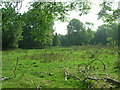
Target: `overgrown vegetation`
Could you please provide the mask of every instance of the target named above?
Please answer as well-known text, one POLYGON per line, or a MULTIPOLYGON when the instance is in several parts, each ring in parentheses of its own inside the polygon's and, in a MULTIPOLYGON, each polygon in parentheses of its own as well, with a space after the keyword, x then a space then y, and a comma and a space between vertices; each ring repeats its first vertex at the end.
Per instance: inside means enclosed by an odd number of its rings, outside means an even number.
MULTIPOLYGON (((81 74, 88 74, 93 76, 91 77, 94 77, 103 79, 106 75, 104 74, 108 74, 109 77, 115 79, 115 80, 119 80, 118 74, 119 68, 116 67, 116 61, 118 58, 117 50, 118 51, 117 47, 88 46, 72 46, 74 47, 69 47, 65 48, 61 47, 56 47, 44 49, 31 49, 25 50, 19 49, 13 50, 3 51, 3 68, 2 66, 3 72, 3 77, 8 77, 12 79, 4 80, 3 83, 3 88, 37 88, 38 84, 40 85, 40 88, 86 88, 90 87, 95 88, 110 88, 110 83, 106 83, 105 81, 97 80, 99 81, 89 80, 89 79, 84 82, 83 81, 85 77, 81 74), (105 73, 103 70, 104 68, 101 62, 97 61, 96 61, 90 64, 92 69, 88 70, 88 72, 84 73, 85 67, 90 62, 95 59, 99 59, 105 64, 106 68, 105 73), (78 77, 83 80, 78 80, 74 78, 68 76, 66 81, 65 79, 64 68, 68 68, 66 69, 72 74, 78 76, 78 77), (16 76, 14 79, 14 71, 16 67, 16 61, 18 57, 18 62, 16 72, 15 71, 16 76), (84 72, 82 73, 78 73, 78 68, 82 70, 84 72)), ((114 87, 118 87, 115 85, 111 86, 114 87)))

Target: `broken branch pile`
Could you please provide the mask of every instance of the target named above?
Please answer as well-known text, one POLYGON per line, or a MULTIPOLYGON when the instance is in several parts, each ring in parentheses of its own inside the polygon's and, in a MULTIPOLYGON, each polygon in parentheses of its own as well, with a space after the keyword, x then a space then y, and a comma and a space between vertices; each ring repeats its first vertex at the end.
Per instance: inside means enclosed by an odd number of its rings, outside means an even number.
POLYGON ((85 70, 81 70, 81 69, 78 70, 80 75, 81 73, 83 77, 84 76, 84 78, 82 77, 77 77, 79 76, 74 75, 68 71, 68 68, 64 67, 65 80, 68 80, 68 77, 72 77, 73 78, 84 82, 88 79, 91 80, 95 80, 96 81, 101 80, 109 83, 113 85, 115 85, 119 87, 120 87, 120 81, 115 80, 109 77, 108 78, 108 74, 101 74, 106 76, 103 78, 99 78, 101 77, 97 78, 93 75, 95 77, 90 77, 93 76, 89 74, 89 71, 88 66, 91 67, 91 64, 95 61, 100 61, 102 63, 103 67, 103 71, 105 72, 106 68, 106 66, 103 61, 102 61, 98 59, 94 59, 94 60, 90 62, 86 65, 84 66, 85 70))

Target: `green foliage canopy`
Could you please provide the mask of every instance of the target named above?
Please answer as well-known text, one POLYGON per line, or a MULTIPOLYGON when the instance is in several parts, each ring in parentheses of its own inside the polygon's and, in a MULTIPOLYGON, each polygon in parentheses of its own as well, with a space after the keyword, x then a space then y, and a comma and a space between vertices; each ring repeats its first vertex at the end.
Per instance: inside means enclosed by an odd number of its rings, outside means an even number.
MULTIPOLYGON (((74 2, 76 3, 70 2, 36 2, 32 3, 29 11, 23 15, 24 20, 26 24, 25 25, 23 30, 24 32, 23 31, 24 38, 23 42, 20 43, 25 43, 27 44, 24 45, 28 46, 29 45, 26 45, 31 43, 27 43, 26 42, 26 40, 30 40, 30 38, 32 39, 31 41, 33 42, 37 42, 38 46, 43 47, 52 45, 53 34, 54 30, 53 29, 54 21, 57 20, 66 21, 68 13, 67 15, 68 10, 69 11, 77 9, 76 8, 76 6, 80 8, 79 4, 82 3, 82 4, 84 3, 80 1, 78 2, 74 2), (29 37, 25 35, 31 35, 32 37, 29 37), (27 34, 26 30, 27 30, 29 34, 27 34), (74 4, 74 6, 70 6, 72 5, 74 4)), ((81 11, 82 13, 86 12, 87 14, 88 7, 87 9, 83 8, 85 9, 81 11)), ((86 5, 87 7, 87 3, 85 3, 86 5)), ((82 5, 81 8, 83 7, 82 5)), ((33 45, 32 43, 31 45, 33 45)))
POLYGON ((2 8, 2 22, 3 20, 2 25, 2 43, 3 49, 6 48, 11 48, 12 47, 13 48, 18 47, 18 43, 21 39, 22 41, 22 27, 24 24, 25 23, 21 20, 21 16, 22 15, 18 14, 17 13, 14 8, 13 9, 12 3, 5 3, 5 8, 2 8))
MULTIPOLYGON (((100 4, 101 9, 99 13, 98 14, 99 18, 98 16, 98 19, 103 18, 101 19, 105 22, 111 23, 117 21, 120 16, 120 9, 119 8, 115 9, 112 8, 112 6, 116 3, 107 1, 100 4)), ((120 2, 119 1, 119 3, 120 3, 120 2)), ((119 5, 119 4, 118 3, 118 5, 119 5)))

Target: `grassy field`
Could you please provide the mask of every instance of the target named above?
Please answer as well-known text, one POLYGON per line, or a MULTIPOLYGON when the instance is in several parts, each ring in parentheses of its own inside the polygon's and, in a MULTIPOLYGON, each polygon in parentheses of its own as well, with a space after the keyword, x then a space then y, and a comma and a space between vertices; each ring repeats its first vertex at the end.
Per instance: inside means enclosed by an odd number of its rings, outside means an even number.
POLYGON ((3 64, 2 69, 2 76, 5 77, 14 77, 14 78, 2 81, 2 87, 5 88, 36 88, 39 84, 40 88, 86 88, 91 87, 100 88, 104 86, 105 88, 109 88, 110 87, 109 83, 104 82, 106 81, 99 80, 97 81, 93 80, 89 80, 89 79, 84 82, 83 83, 84 78, 85 78, 83 74, 98 78, 104 78, 106 73, 107 73, 109 77, 114 78, 112 79, 120 80, 118 77, 118 69, 114 67, 116 67, 116 62, 118 59, 118 51, 117 47, 96 46, 74 46, 70 47, 52 47, 45 49, 20 49, 12 50, 2 51, 2 60, 3 64), (85 66, 88 65, 90 61, 95 60, 93 59, 98 59, 102 61, 96 61, 89 65, 93 68, 88 70, 87 72, 83 73, 78 72, 79 68, 84 71, 85 70, 85 66), (68 68, 66 69, 73 75, 77 76, 81 78, 81 80, 78 80, 72 77, 68 76, 66 81, 65 79, 64 68, 68 68), (104 72, 103 62, 107 68, 106 68, 104 72))

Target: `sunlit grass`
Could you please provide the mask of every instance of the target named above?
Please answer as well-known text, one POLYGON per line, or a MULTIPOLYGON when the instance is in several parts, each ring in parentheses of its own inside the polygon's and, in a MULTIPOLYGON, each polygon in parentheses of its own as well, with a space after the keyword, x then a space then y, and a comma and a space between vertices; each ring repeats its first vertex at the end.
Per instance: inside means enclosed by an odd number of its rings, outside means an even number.
MULTIPOLYGON (((103 46, 105 47, 93 46, 75 46, 71 47, 66 47, 68 48, 60 47, 53 47, 45 49, 19 49, 13 50, 3 51, 3 56, 2 60, 3 64, 2 76, 7 77, 12 77, 14 76, 13 71, 14 71, 17 57, 18 57, 18 64, 16 72, 16 78, 8 80, 3 81, 3 88, 17 88, 15 87, 22 88, 36 88, 39 83, 40 85, 40 87, 43 88, 87 88, 87 83, 91 83, 96 86, 93 87, 101 87, 102 84, 96 85, 96 81, 87 80, 85 83, 81 81, 70 78, 66 81, 64 79, 64 68, 62 67, 68 67, 71 73, 72 73, 79 76, 81 76, 76 73, 75 68, 76 70, 79 65, 85 65, 91 61, 95 59, 99 59, 104 62, 107 67, 106 72, 106 73, 110 74, 111 77, 119 80, 117 76, 118 76, 117 69, 114 68, 116 64, 115 63, 118 58, 117 49, 116 47, 109 47, 103 46)), ((103 67, 101 63, 96 61, 91 65, 100 68, 100 69, 89 73, 96 73, 96 75, 100 73, 105 73, 101 71, 103 67)))

